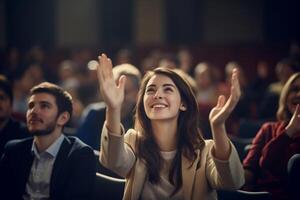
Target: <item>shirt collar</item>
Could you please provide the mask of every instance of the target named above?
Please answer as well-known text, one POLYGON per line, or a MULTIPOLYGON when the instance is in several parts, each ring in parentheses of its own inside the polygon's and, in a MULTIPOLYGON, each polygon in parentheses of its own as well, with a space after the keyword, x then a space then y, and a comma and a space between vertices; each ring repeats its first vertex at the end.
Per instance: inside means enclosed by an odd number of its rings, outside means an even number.
MULTIPOLYGON (((57 154, 63 141, 65 137, 62 133, 55 141, 55 142, 50 145, 45 151, 46 152, 51 155, 51 156, 56 157, 57 154)), ((36 157, 40 158, 40 154, 37 149, 35 144, 33 140, 33 142, 31 150, 34 154, 36 157)))

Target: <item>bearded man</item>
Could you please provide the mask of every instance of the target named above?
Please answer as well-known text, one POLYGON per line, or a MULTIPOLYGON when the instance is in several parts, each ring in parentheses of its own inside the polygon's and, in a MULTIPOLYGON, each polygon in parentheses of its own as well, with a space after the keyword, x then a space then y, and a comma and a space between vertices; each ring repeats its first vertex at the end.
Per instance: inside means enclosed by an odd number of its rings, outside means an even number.
POLYGON ((64 135, 62 131, 64 126, 72 116, 72 98, 70 94, 55 84, 44 82, 31 89, 28 101, 28 109, 26 115, 27 126, 30 134, 34 137, 26 139, 9 141, 5 148, 3 156, 0 162, 0 199, 52 199, 56 200, 77 199, 91 199, 93 194, 96 169, 96 160, 92 149, 77 138, 64 135))

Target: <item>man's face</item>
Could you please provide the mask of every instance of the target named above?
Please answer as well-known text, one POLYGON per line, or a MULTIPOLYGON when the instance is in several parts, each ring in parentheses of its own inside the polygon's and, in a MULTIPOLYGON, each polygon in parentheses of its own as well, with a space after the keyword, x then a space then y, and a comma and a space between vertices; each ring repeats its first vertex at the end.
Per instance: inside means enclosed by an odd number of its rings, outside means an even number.
POLYGON ((0 123, 6 120, 11 116, 12 110, 12 105, 9 97, 4 91, 0 89, 0 123))
POLYGON ((38 93, 31 96, 28 101, 28 108, 26 116, 27 120, 27 125, 29 132, 36 136, 43 135, 48 135, 52 133, 58 126, 57 122, 58 116, 58 110, 56 102, 54 96, 46 93, 38 93))

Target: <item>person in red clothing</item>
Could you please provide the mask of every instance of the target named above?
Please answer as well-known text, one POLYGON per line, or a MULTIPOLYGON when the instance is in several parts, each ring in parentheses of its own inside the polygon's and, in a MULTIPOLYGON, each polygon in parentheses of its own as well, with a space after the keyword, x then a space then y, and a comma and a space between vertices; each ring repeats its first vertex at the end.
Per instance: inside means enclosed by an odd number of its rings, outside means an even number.
POLYGON ((289 199, 287 168, 287 164, 290 158, 295 154, 300 152, 300 73, 294 73, 289 79, 284 86, 279 101, 279 107, 277 111, 277 122, 265 122, 253 140, 251 148, 243 162, 243 164, 245 171, 245 178, 246 182, 243 189, 255 191, 267 191, 271 193, 273 199, 289 199))

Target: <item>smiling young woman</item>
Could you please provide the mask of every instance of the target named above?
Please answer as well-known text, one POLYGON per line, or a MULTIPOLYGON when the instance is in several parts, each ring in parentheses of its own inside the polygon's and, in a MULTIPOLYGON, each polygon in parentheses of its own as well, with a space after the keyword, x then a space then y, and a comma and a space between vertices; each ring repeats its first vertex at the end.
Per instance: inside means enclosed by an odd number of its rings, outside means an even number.
POLYGON ((225 122, 239 100, 240 90, 237 70, 233 70, 231 94, 227 102, 224 96, 220 96, 217 104, 210 113, 210 121, 214 140, 204 140, 198 127, 198 108, 194 94, 189 84, 175 70, 166 68, 157 68, 145 74, 140 87, 136 108, 134 129, 130 129, 126 134, 120 122, 121 108, 124 97, 124 88, 126 77, 122 76, 116 84, 113 78, 111 60, 103 53, 99 58, 98 75, 101 94, 107 106, 106 119, 101 136, 100 162, 126 179, 125 191, 123 199, 217 199, 216 188, 237 189, 244 184, 244 172, 236 150, 227 136, 225 128, 225 122))

